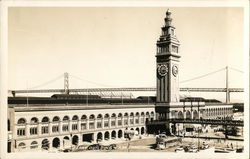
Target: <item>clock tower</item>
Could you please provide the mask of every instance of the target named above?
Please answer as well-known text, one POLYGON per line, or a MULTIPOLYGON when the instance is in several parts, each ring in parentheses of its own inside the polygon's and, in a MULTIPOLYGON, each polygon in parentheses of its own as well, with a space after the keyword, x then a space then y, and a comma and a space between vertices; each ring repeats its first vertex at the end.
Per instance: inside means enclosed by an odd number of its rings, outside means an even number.
POLYGON ((179 61, 180 57, 179 52, 179 46, 180 44, 175 34, 175 28, 172 24, 171 12, 168 10, 166 13, 165 23, 163 27, 161 28, 162 32, 161 36, 157 42, 157 50, 156 59, 157 65, 156 69, 157 83, 156 108, 156 112, 158 109, 161 113, 165 112, 163 116, 167 117, 168 108, 174 103, 178 103, 180 99, 179 94, 179 61))

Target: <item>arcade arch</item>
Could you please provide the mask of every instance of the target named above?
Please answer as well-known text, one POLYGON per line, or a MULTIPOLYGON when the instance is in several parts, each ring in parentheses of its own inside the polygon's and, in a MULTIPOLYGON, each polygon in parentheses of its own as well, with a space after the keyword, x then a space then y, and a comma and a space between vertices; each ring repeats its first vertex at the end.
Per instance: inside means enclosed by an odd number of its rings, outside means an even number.
POLYGON ((56 139, 55 137, 52 141, 52 147, 58 148, 59 146, 60 148, 60 139, 56 137, 56 139))
POLYGON ((190 111, 188 109, 186 112, 186 119, 191 119, 192 118, 191 115, 190 111))

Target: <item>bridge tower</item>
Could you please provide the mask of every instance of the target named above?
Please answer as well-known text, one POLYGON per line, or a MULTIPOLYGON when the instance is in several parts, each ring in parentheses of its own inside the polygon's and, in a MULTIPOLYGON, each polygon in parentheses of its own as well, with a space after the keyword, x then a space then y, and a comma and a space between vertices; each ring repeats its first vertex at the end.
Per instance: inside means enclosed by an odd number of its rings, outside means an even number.
POLYGON ((66 71, 64 74, 64 90, 65 94, 69 94, 69 75, 66 71))
POLYGON ((179 69, 179 60, 181 56, 179 54, 179 48, 180 44, 176 36, 175 32, 175 28, 172 24, 171 12, 169 10, 166 12, 165 25, 161 28, 162 32, 162 33, 158 41, 157 42, 157 48, 156 61, 157 65, 156 70, 157 84, 156 107, 156 113, 158 113, 159 117, 162 118, 169 119, 169 109, 174 103, 178 103, 180 101, 179 92, 179 77, 178 73, 179 69))

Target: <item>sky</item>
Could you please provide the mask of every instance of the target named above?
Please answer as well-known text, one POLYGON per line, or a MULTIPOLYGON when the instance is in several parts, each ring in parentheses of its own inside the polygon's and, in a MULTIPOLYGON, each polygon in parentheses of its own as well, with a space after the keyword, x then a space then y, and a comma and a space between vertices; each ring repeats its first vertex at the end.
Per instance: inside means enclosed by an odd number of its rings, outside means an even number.
MULTIPOLYGON (((63 72, 69 72, 70 88, 115 87, 154 87, 156 84, 156 43, 161 33, 161 28, 164 23, 165 13, 169 7, 15 7, 9 8, 8 25, 8 89, 34 89, 63 88, 63 72), (57 78, 57 80, 47 85, 42 84, 57 78)), ((180 49, 181 60, 179 71, 180 87, 225 87, 225 71, 221 71, 208 77, 183 83, 183 81, 218 70, 227 66, 243 71, 243 8, 226 8, 219 7, 203 8, 181 7, 174 8, 170 7, 173 20, 172 24, 176 27, 176 35, 181 44, 180 49)), ((243 73, 231 70, 229 72, 229 87, 243 87, 243 73)), ((242 99, 242 93, 233 94, 232 98, 238 99, 242 99)), ((196 96, 202 96, 199 92, 196 96)))

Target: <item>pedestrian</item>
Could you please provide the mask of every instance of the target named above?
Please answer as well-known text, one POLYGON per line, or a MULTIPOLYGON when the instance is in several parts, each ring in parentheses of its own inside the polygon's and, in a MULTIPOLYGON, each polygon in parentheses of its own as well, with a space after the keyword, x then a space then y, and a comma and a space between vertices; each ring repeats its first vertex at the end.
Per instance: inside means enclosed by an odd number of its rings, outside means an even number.
POLYGON ((233 150, 233 144, 231 142, 231 147, 233 150))
POLYGON ((129 153, 130 144, 128 141, 127 148, 127 149, 129 153))

